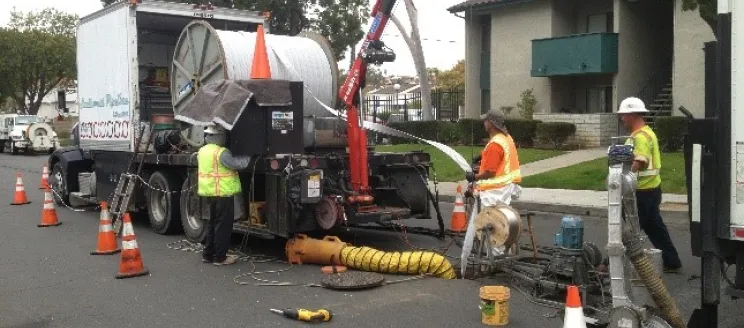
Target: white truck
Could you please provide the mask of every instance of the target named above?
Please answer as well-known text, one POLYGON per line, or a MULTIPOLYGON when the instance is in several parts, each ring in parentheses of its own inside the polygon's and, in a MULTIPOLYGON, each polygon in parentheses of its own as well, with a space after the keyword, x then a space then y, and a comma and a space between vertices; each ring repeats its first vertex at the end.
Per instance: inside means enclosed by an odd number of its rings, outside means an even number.
MULTIPOLYGON (((189 240, 200 243, 205 237, 208 210, 193 190, 196 173, 196 152, 203 142, 203 130, 175 120, 175 114, 200 86, 231 79, 225 51, 217 30, 255 32, 259 25, 267 26, 267 15, 259 12, 148 0, 119 1, 80 20, 77 35, 79 122, 72 135, 73 146, 58 149, 49 157, 50 183, 58 201, 74 206, 108 201, 116 231, 120 226, 119 214, 126 212, 146 212, 154 233, 165 234, 183 231, 189 240), (135 177, 141 181, 131 184, 127 181, 135 177), (123 195, 133 196, 119 203, 123 195), (152 129, 156 139, 147 137, 152 129)), ((422 152, 369 154, 370 180, 379 196, 374 209, 346 208, 345 201, 350 191, 346 133, 333 133, 339 130, 338 118, 307 115, 310 106, 319 106, 303 99, 310 97, 302 82, 293 80, 291 116, 268 116, 258 121, 266 128, 254 129, 236 126, 231 133, 233 143, 251 139, 250 146, 265 142, 276 142, 257 153, 248 169, 240 174, 247 215, 235 223, 234 230, 272 238, 284 238, 298 232, 336 228, 343 224, 357 224, 399 218, 429 219, 434 197, 426 186, 430 156, 422 152)), ((317 43, 327 57, 322 68, 331 81, 320 91, 338 99, 338 68, 327 40, 319 34, 302 36, 317 43)), ((229 144, 235 154, 239 147, 229 144)))
POLYGON ((44 122, 40 117, 33 115, 6 114, 0 116, 0 152, 7 151, 13 154, 17 154, 20 149, 26 153, 37 152, 53 153, 60 145, 57 134, 50 125, 44 122))

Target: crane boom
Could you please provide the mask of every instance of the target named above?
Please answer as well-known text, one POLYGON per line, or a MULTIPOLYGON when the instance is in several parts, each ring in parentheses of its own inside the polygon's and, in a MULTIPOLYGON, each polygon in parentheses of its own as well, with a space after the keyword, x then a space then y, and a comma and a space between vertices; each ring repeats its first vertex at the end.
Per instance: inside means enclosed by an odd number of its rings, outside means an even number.
POLYGON ((394 60, 395 56, 382 50, 381 36, 391 16, 397 0, 378 0, 370 13, 374 18, 363 43, 351 68, 347 75, 344 84, 340 87, 339 95, 346 110, 349 152, 350 174, 352 189, 355 195, 349 198, 351 204, 371 204, 374 199, 370 193, 368 177, 367 142, 366 131, 362 128, 361 117, 359 110, 361 102, 359 94, 364 85, 366 77, 368 63, 378 63, 394 60))

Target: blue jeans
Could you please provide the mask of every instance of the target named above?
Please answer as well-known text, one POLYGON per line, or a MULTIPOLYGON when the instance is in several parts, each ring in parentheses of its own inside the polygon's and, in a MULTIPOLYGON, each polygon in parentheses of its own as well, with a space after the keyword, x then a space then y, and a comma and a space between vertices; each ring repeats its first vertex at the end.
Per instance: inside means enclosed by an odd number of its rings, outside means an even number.
POLYGON ((661 249, 664 267, 677 268, 681 267, 681 261, 669 234, 668 230, 661 217, 659 208, 662 198, 662 193, 661 188, 653 188, 655 189, 639 190, 636 191, 636 196, 640 226, 656 249, 661 249))

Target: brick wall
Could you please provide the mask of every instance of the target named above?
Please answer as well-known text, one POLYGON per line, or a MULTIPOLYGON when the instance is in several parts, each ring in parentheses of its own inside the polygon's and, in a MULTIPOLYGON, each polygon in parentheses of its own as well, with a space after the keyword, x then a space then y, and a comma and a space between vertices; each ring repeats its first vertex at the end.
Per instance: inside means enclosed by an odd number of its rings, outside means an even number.
POLYGON ((591 147, 606 146, 610 144, 610 138, 617 135, 617 114, 552 114, 534 113, 533 119, 545 122, 564 122, 576 124, 576 134, 568 140, 569 144, 585 147, 591 147))

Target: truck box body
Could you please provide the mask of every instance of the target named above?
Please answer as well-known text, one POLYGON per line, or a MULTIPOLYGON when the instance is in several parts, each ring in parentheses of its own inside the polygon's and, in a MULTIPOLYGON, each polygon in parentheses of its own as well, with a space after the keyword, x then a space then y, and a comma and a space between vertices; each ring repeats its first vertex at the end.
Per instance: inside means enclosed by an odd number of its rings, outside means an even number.
MULTIPOLYGON (((80 101, 80 147, 90 150, 127 151, 133 149, 141 118, 149 121, 149 117, 141 117, 140 109, 147 104, 147 99, 142 99, 143 92, 141 83, 152 69, 169 71, 176 42, 184 27, 194 19, 205 19, 215 26, 227 30, 255 30, 256 26, 265 22, 265 18, 257 12, 222 9, 203 10, 192 5, 152 1, 143 1, 135 6, 125 2, 116 3, 81 19, 77 34, 78 39, 90 41, 78 42, 77 51, 78 78, 80 101)), ((168 104, 159 108, 161 112, 168 113, 168 104)), ((169 103, 170 94, 164 100, 169 103)))

